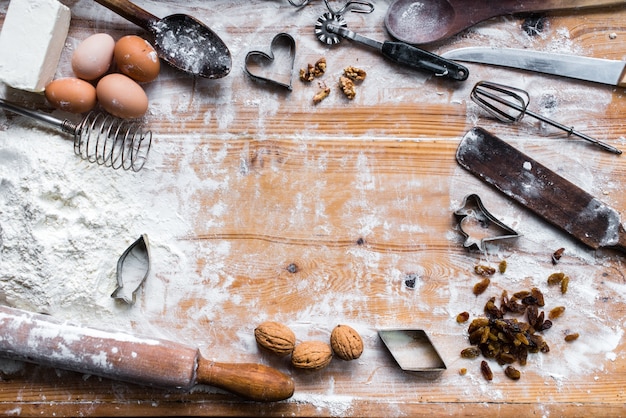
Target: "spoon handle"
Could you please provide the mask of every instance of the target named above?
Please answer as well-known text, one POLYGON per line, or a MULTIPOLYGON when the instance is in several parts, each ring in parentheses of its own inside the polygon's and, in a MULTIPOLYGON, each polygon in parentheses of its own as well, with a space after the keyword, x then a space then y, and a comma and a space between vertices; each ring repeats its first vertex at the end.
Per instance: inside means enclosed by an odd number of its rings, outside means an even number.
POLYGON ((626 5, 626 2, 622 0, 543 0, 529 0, 527 1, 506 1, 502 3, 502 6, 508 5, 508 13, 536 12, 545 11, 566 10, 570 10, 582 8, 597 7, 619 5, 626 5))
POLYGON ((154 26, 160 19, 131 2, 127 0, 94 0, 98 3, 140 27, 148 31, 153 32, 154 30, 154 26))
MULTIPOLYGON (((625 1, 611 0, 554 0, 553 9, 568 8, 573 8, 596 7, 618 5, 625 5, 626 3, 625 1)), ((545 2, 549 5, 553 2, 549 0, 545 2)))

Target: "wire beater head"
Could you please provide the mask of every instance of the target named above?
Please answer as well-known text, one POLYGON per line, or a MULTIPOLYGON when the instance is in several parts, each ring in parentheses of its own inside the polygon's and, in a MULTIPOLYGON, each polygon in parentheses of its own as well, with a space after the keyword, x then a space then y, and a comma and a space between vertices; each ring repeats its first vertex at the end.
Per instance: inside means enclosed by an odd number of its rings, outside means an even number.
POLYGON ((499 120, 506 123, 512 123, 520 121, 527 112, 527 108, 530 102, 530 97, 526 91, 512 87, 490 82, 480 81, 474 87, 470 95, 470 97, 473 101, 499 120))

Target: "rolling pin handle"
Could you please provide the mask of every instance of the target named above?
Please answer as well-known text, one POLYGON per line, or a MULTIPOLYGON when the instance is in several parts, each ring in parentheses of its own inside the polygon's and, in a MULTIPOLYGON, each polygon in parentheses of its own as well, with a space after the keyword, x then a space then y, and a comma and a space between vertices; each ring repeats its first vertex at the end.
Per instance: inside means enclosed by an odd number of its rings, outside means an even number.
POLYGON ((250 363, 236 364, 215 362, 200 357, 198 361, 197 376, 197 384, 204 384, 217 387, 251 400, 263 402, 272 402, 284 400, 290 398, 294 392, 294 382, 290 377, 275 369, 265 365, 250 363))

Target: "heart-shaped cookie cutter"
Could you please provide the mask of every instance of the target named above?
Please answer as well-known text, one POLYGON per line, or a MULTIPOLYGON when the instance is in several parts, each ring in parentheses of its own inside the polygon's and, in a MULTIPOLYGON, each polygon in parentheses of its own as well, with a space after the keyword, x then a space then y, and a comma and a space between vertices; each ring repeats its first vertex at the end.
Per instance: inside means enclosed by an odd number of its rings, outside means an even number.
POLYGON ((279 33, 273 39, 270 45, 270 52, 268 53, 261 51, 251 51, 246 54, 244 68, 247 74, 253 79, 258 81, 267 82, 292 90, 292 82, 294 70, 296 49, 296 43, 293 37, 286 33, 279 33), (277 77, 272 77, 253 72, 251 69, 253 62, 257 67, 266 69, 276 61, 276 55, 278 51, 284 51, 288 54, 287 58, 290 62, 288 82, 285 82, 277 77))

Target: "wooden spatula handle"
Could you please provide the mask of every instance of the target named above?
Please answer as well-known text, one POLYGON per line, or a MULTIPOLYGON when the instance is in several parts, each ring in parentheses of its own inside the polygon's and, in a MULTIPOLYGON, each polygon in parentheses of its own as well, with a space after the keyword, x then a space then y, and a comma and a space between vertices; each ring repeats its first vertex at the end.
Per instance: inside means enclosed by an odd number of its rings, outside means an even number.
POLYGON ((251 363, 219 363, 199 358, 196 381, 200 384, 205 384, 218 387, 248 399, 266 402, 285 400, 291 397, 294 392, 294 382, 290 377, 273 368, 259 364, 251 363))

